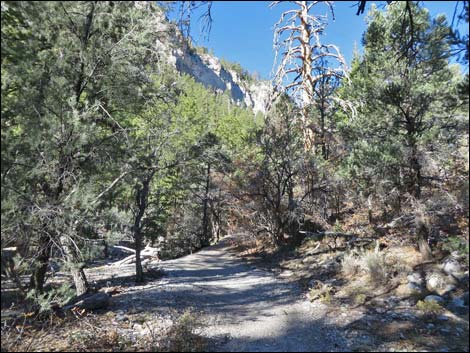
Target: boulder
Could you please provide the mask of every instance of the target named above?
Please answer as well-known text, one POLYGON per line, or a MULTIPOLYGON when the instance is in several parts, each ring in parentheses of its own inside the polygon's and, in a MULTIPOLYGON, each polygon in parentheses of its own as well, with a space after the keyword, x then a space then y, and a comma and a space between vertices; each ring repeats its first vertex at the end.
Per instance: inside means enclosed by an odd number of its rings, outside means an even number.
POLYGON ((416 284, 416 283, 411 282, 409 283, 403 284, 399 286, 396 290, 396 294, 401 298, 409 298, 407 297, 422 298, 427 293, 426 289, 421 286, 416 284))
POLYGON ((454 260, 450 259, 448 260, 442 264, 442 269, 444 273, 457 279, 460 281, 465 280, 466 277, 467 279, 468 282, 468 278, 462 267, 459 262, 458 262, 454 260))
POLYGON ((456 281, 450 276, 448 276, 440 272, 430 272, 426 277, 426 288, 431 292, 437 293, 438 295, 443 296, 456 289, 455 283, 456 281))

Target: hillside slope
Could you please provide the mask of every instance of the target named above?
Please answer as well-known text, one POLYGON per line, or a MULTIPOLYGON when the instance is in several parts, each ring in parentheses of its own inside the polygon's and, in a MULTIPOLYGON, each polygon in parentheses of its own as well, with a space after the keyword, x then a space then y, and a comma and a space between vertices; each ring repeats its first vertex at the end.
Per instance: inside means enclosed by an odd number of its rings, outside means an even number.
POLYGON ((245 79, 236 71, 230 68, 224 67, 220 59, 208 53, 204 53, 200 52, 190 45, 181 33, 175 24, 171 23, 161 13, 162 19, 157 30, 162 34, 156 44, 156 50, 160 52, 165 61, 180 72, 190 75, 198 82, 202 83, 205 87, 213 90, 218 93, 228 92, 233 100, 235 104, 247 106, 252 109, 254 113, 260 112, 265 113, 272 87, 270 81, 261 81, 250 77, 250 80, 245 79))

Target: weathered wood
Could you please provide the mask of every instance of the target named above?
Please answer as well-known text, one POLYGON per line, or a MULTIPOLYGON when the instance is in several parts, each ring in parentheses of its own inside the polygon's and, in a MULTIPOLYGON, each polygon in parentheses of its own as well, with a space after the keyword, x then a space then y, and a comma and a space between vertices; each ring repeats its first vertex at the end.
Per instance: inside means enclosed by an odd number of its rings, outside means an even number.
MULTIPOLYGON (((147 246, 141 251, 140 256, 141 260, 149 260, 157 258, 155 259, 159 259, 158 253, 159 255, 160 248, 155 248, 148 246, 147 246)), ((131 264, 135 263, 136 259, 136 256, 137 255, 133 254, 121 260, 114 263, 114 265, 120 266, 122 265, 131 264)))
POLYGON ((129 248, 128 247, 115 245, 115 246, 112 247, 115 248, 116 248, 124 250, 132 253, 135 254, 135 249, 129 248))

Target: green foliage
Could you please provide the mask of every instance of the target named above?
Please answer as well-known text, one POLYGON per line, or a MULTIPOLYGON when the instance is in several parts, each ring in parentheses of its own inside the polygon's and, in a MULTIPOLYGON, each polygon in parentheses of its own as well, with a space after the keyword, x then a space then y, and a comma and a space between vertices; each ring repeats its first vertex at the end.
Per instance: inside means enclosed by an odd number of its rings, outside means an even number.
POLYGON ((223 58, 221 59, 220 60, 221 64, 224 69, 233 71, 238 75, 240 79, 247 82, 251 82, 255 80, 254 79, 252 75, 238 63, 234 62, 231 62, 223 58))
POLYGON ((31 300, 34 306, 37 307, 39 314, 47 314, 51 312, 54 307, 60 307, 64 305, 72 299, 75 295, 75 290, 65 283, 57 288, 53 288, 48 291, 44 293, 40 293, 33 289, 28 292, 26 299, 31 300))
MULTIPOLYGON (((296 243, 299 239, 298 234, 299 225, 302 220, 301 205, 299 201, 300 197, 294 192, 300 178, 304 176, 304 168, 305 158, 299 125, 298 111, 287 97, 282 97, 277 103, 266 119, 265 127, 258 137, 259 150, 255 151, 249 170, 246 174, 240 174, 244 178, 248 178, 251 191, 256 197, 257 218, 255 222, 258 233, 260 228, 267 232, 273 242, 280 245, 289 240, 296 243)), ((241 179, 238 183, 246 185, 246 180, 241 179)))
POLYGON ((339 113, 337 119, 338 127, 345 142, 349 147, 349 151, 341 166, 340 175, 347 177, 357 189, 367 193, 383 194, 395 189, 402 193, 408 192, 419 199, 423 182, 424 166, 422 161, 430 155, 425 151, 436 148, 438 140, 442 138, 446 130, 447 120, 459 106, 459 100, 456 89, 462 77, 459 73, 453 73, 448 63, 449 51, 449 28, 443 16, 431 19, 426 9, 410 4, 413 18, 413 33, 410 32, 409 19, 403 17, 405 3, 391 3, 383 12, 373 7, 368 17, 368 27, 363 39, 364 45, 364 55, 355 54, 350 75, 351 85, 344 84, 339 91, 344 99, 355 102, 357 109, 357 114, 352 120, 339 113))
POLYGON ((344 230, 341 224, 337 219, 334 225, 334 229, 333 227, 334 232, 341 233, 345 232, 344 231, 344 230))
POLYGON ((451 236, 449 237, 443 241, 443 249, 453 252, 456 251, 460 256, 464 256, 466 260, 467 266, 469 262, 469 241, 459 236, 451 236))
MULTIPOLYGON (((257 127, 252 112, 232 105, 228 96, 214 94, 187 76, 181 76, 160 61, 158 54, 152 49, 159 34, 154 31, 160 10, 153 4, 137 4, 132 2, 104 3, 2 2, 2 230, 2 243, 24 245, 27 257, 40 258, 32 272, 43 272, 62 234, 75 243, 77 248, 64 259, 74 269, 81 268, 83 263, 97 254, 98 247, 91 245, 102 239, 111 243, 128 238, 137 221, 142 236, 152 242, 171 234, 177 224, 181 237, 194 237, 185 253, 200 245, 206 165, 212 164, 212 174, 229 172, 232 158, 243 154, 257 127), (203 138, 209 135, 215 136, 217 143, 210 145, 203 138), (143 201, 139 197, 145 182, 148 190, 143 201), (143 211, 137 220, 136 210, 143 211)), ((210 186, 211 213, 220 201, 212 196, 217 188, 210 186)))
POLYGON ((356 294, 354 298, 354 303, 357 305, 361 305, 365 304, 366 300, 367 300, 367 296, 363 293, 358 293, 360 294, 356 294))
POLYGON ((417 302, 416 307, 421 311, 427 314, 435 315, 440 313, 444 310, 442 306, 438 303, 435 301, 423 301, 421 300, 417 302))

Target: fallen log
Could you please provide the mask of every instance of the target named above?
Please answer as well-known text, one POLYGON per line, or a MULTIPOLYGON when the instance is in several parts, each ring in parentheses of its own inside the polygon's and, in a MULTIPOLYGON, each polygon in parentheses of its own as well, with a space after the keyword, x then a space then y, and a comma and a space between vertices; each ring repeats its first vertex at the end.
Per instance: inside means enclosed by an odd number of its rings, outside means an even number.
POLYGON ((109 304, 111 296, 109 294, 101 292, 96 293, 86 293, 82 295, 78 296, 71 300, 68 304, 63 307, 63 310, 69 310, 75 308, 89 310, 95 310, 107 308, 109 304))
MULTIPOLYGON (((159 260, 159 248, 153 248, 149 246, 146 246, 142 251, 140 256, 142 261, 146 260, 151 261, 149 260, 155 259, 159 260)), ((119 266, 124 265, 135 263, 136 259, 135 258, 135 254, 133 254, 121 260, 114 263, 113 265, 119 266)))

